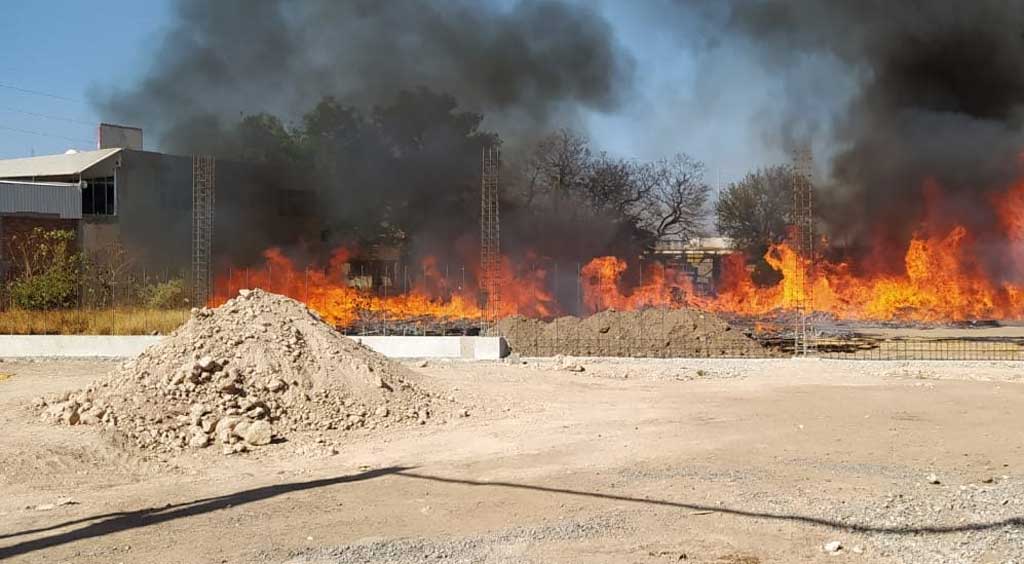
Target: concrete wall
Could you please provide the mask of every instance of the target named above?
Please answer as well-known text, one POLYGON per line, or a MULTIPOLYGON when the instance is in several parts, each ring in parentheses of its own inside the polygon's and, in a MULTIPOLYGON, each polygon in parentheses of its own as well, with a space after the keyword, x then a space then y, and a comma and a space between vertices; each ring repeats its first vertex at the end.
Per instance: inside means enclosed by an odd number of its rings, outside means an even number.
POLYGON ((49 357, 94 358, 127 358, 137 356, 147 348, 159 342, 162 337, 156 336, 113 336, 67 335, 56 336, 46 335, 0 335, 0 358, 49 357))
MULTIPOLYGON (((136 356, 150 346, 159 342, 162 337, 156 336, 64 336, 34 335, 30 336, 0 335, 0 358, 53 357, 84 358, 127 358, 136 356)), ((508 355, 508 348, 503 338, 489 337, 371 336, 367 337, 353 337, 353 339, 380 353, 393 358, 456 358, 480 360, 496 360, 508 355)))
POLYGON ((455 358, 481 360, 496 360, 508 355, 508 347, 503 337, 416 336, 352 336, 351 338, 380 353, 393 358, 455 358))

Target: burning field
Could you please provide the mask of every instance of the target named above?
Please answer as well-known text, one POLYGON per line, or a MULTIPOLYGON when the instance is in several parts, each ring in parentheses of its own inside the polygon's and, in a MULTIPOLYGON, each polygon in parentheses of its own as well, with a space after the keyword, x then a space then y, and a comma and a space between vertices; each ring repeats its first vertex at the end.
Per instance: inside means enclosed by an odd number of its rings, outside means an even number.
MULTIPOLYGON (((712 292, 697 292, 687 264, 602 256, 569 268, 531 255, 529 262, 503 258, 496 296, 487 297, 478 289, 476 271, 456 270, 428 255, 411 269, 393 263, 372 277, 353 269, 350 249, 337 249, 325 267, 299 265, 275 247, 264 252, 265 263, 255 268, 234 268, 216 280, 215 305, 238 293, 238 289, 257 287, 303 301, 336 327, 352 332, 425 334, 477 332, 482 325, 513 317, 546 321, 569 315, 584 317, 604 312, 639 312, 650 309, 698 313, 701 319, 722 317, 754 334, 759 330, 775 333, 798 313, 811 314, 822 325, 865 326, 882 324, 921 327, 954 326, 966 323, 1009 321, 1024 319, 1024 284, 1018 283, 1024 230, 1024 183, 1012 186, 990 203, 1000 222, 987 233, 976 233, 936 212, 942 201, 935 202, 906 246, 896 268, 885 268, 894 249, 878 247, 849 260, 830 260, 839 250, 823 239, 815 256, 802 256, 786 241, 772 246, 764 258, 779 280, 766 285, 755 284, 748 258, 737 252, 722 258, 721 274, 712 292), (992 252, 1002 255, 993 267, 992 252)), ((649 337, 679 336, 676 330, 658 332, 658 325, 646 324, 649 337)), ((931 198, 940 198, 934 186, 927 188, 931 198)), ((605 333, 595 333, 592 338, 613 338, 605 333)))

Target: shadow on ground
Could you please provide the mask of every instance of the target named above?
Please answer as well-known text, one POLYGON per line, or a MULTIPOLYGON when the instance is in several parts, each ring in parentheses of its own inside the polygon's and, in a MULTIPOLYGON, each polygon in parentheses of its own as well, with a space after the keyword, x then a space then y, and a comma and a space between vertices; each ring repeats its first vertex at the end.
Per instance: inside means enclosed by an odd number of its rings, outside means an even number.
POLYGON ((403 477, 452 484, 489 488, 507 488, 602 499, 683 509, 691 511, 711 512, 750 518, 796 522, 812 525, 864 533, 876 533, 900 535, 943 534, 994 529, 1005 527, 1024 527, 1024 517, 1014 517, 1001 520, 981 523, 968 523, 952 526, 883 527, 795 514, 760 512, 729 508, 724 506, 699 504, 626 496, 559 488, 514 483, 510 482, 480 481, 440 477, 403 470, 394 473, 403 477))
POLYGON ((102 514, 60 523, 47 527, 0 535, 0 539, 16 537, 58 529, 89 522, 86 526, 73 530, 22 542, 8 546, 0 547, 0 560, 73 542, 211 512, 229 507, 243 505, 293 492, 373 479, 409 469, 408 467, 388 467, 345 476, 285 484, 278 484, 251 489, 215 497, 199 499, 189 502, 133 511, 102 514))
POLYGON ((755 519, 785 521, 857 532, 902 535, 944 534, 1011 527, 1024 527, 1024 517, 1015 517, 997 521, 946 526, 886 527, 795 514, 760 512, 733 508, 645 498, 507 482, 486 482, 437 476, 415 472, 409 467, 388 467, 346 476, 286 484, 271 485, 211 498, 205 498, 184 503, 134 511, 103 514, 59 523, 51 526, 0 535, 0 540, 51 531, 84 523, 90 523, 80 528, 18 543, 0 548, 0 560, 69 543, 201 514, 266 499, 293 492, 368 480, 389 475, 410 479, 490 489, 505 488, 534 491, 549 494, 568 495, 697 511, 704 511, 755 519))

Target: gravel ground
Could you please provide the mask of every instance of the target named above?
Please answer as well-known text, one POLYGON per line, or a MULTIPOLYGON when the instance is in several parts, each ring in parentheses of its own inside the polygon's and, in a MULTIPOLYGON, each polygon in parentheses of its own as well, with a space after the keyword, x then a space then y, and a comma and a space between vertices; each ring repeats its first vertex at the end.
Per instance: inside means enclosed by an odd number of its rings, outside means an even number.
POLYGON ((560 358, 479 363, 456 361, 408 362, 406 367, 476 407, 470 417, 383 434, 327 431, 289 436, 289 440, 236 456, 205 456, 202 450, 145 457, 118 449, 91 426, 54 426, 42 421, 28 405, 33 397, 81 388, 115 365, 101 362, 5 362, 0 369, 11 376, 0 382, 0 485, 0 559, 12 562, 310 563, 389 562, 686 562, 742 564, 830 562, 1024 564, 1024 444, 1020 440, 1020 405, 1024 404, 1021 363, 777 360, 653 360, 560 358))

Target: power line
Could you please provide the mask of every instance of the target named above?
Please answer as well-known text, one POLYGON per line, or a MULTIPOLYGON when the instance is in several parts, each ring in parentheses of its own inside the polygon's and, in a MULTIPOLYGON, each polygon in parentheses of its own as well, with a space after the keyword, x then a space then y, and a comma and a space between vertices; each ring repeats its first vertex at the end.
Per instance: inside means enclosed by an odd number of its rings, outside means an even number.
POLYGON ((55 138, 70 141, 82 143, 87 143, 91 144, 95 143, 95 140, 87 140, 78 138, 66 137, 64 136, 29 130, 0 125, 0 130, 4 130, 39 136, 55 138))
POLYGON ((0 106, 0 110, 12 112, 30 116, 38 117, 66 122, 91 126, 96 126, 95 122, 47 114, 28 111, 6 106, 0 106))
POLYGON ((20 87, 2 83, 0 83, 0 88, 3 88, 23 93, 46 97, 79 104, 85 104, 85 100, 76 99, 56 94, 35 90, 22 88, 20 87))

